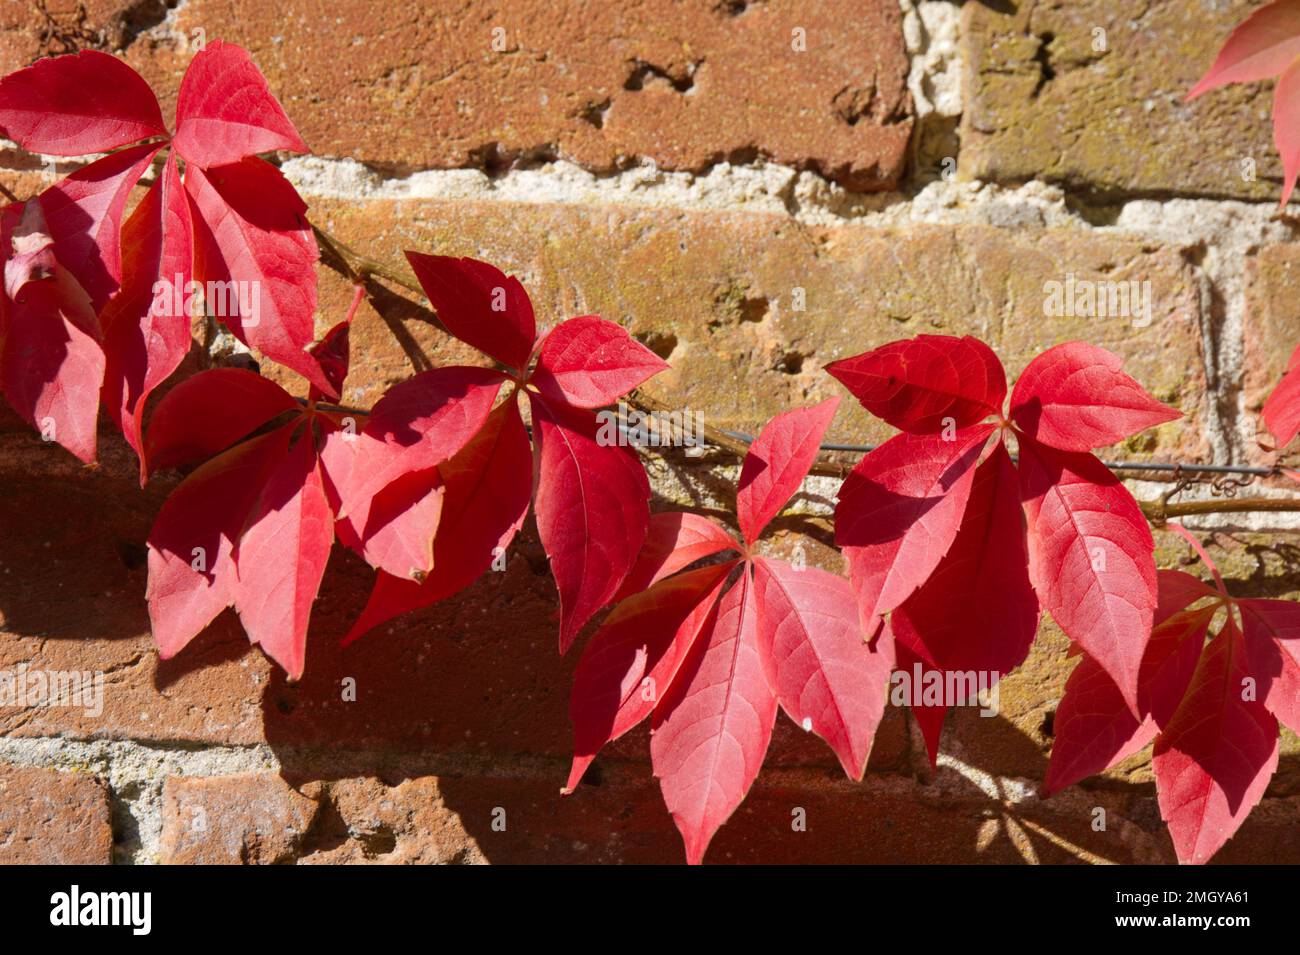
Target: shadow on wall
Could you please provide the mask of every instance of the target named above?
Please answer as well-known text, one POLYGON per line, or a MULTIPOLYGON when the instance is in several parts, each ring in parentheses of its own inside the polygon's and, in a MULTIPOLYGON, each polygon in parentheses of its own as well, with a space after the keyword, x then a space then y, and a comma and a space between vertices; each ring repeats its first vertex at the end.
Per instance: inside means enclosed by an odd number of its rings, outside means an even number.
MULTIPOLYGON (((237 702, 260 711, 261 731, 279 759, 284 779, 319 805, 297 857, 319 861, 681 862, 682 848, 648 764, 645 728, 608 748, 574 796, 560 797, 572 744, 566 704, 577 651, 560 658, 556 645, 556 593, 531 522, 511 549, 507 567, 439 605, 403 616, 343 649, 337 642, 364 603, 374 574, 352 554, 336 548, 314 615, 306 678, 290 685, 279 670, 237 702)), ((968 709, 951 718, 944 750, 962 757, 931 777, 914 751, 906 714, 892 708, 881 726, 866 783, 846 782, 825 745, 780 716, 763 773, 746 802, 716 838, 707 859, 714 862, 970 862, 1173 861, 1150 785, 1098 779, 1044 802, 1001 791, 993 776, 1021 777, 1030 791, 1047 767, 1040 741, 1005 717, 980 718, 968 709), (1093 831, 1096 808, 1107 811, 1107 831, 1093 831)), ((49 448, 27 432, 0 432, 6 465, 0 472, 0 604, 7 638, 0 655, 6 666, 35 654, 83 654, 82 666, 106 667, 105 654, 148 660, 144 538, 170 482, 135 488, 132 459, 119 439, 107 440, 99 470, 53 464, 49 448)), ((218 672, 245 654, 264 667, 232 613, 226 613, 175 660, 129 672, 154 681, 140 698, 182 694, 181 706, 212 705, 205 693, 238 694, 234 683, 205 687, 180 679, 188 673, 218 672)), ((1217 861, 1295 861, 1294 828, 1300 794, 1300 758, 1284 757, 1269 794, 1289 798, 1258 809, 1217 861)), ((1282 592, 1273 580, 1252 578, 1230 582, 1252 593, 1282 592)), ((773 546, 781 549, 807 537, 778 532, 773 546)))

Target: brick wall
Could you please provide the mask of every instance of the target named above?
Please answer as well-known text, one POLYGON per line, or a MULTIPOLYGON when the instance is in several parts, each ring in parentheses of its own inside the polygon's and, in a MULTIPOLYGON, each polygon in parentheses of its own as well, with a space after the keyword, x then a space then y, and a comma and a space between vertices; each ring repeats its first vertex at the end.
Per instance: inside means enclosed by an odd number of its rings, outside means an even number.
MULTIPOLYGON (((1112 0, 753 0, 369 3, 361 0, 8 1, 0 12, 0 72, 78 45, 119 52, 172 101, 195 31, 246 45, 316 155, 283 162, 319 222, 351 245, 393 262, 403 248, 486 257, 527 282, 544 322, 591 311, 622 323, 673 363, 647 390, 673 405, 702 410, 712 425, 752 431, 774 412, 839 392, 821 369, 829 361, 920 332, 974 333, 991 342, 1014 375, 1045 346, 1080 337, 1119 351, 1138 380, 1188 416, 1111 452, 1113 456, 1234 462, 1263 459, 1252 435, 1258 409, 1300 335, 1300 229, 1274 211, 1282 174, 1270 141, 1268 85, 1233 88, 1184 106, 1182 97, 1253 0, 1150 0, 1140 14, 1112 0), (1152 321, 1045 317, 1044 283, 1070 276, 1151 282, 1152 321)), ((372 572, 337 547, 315 612, 305 679, 289 685, 226 615, 175 660, 160 663, 148 633, 143 544, 156 509, 179 476, 165 474, 140 491, 130 451, 106 428, 100 465, 86 469, 3 413, 0 425, 0 666, 104 672, 104 711, 0 708, 0 862, 678 862, 682 849, 649 770, 644 729, 608 749, 575 796, 560 798, 570 744, 566 698, 575 659, 555 655, 555 593, 532 525, 511 549, 507 568, 446 603, 401 618, 345 650, 336 641, 363 604, 372 572)), ((1150 751, 1049 800, 1039 799, 1054 711, 1073 663, 1061 634, 1047 618, 1030 659, 1003 683, 999 716, 952 715, 935 771, 907 712, 888 711, 863 784, 846 783, 828 749, 781 717, 758 785, 712 846, 712 861, 960 862, 1173 861, 1151 786, 1150 751), (1096 806, 1108 810, 1105 832, 1092 829, 1096 806), (791 829, 795 809, 806 810, 807 831, 791 829)), ((394 293, 356 319, 347 403, 365 406, 415 368, 469 357, 394 293)), ((1246 516, 1201 521, 1231 586, 1253 594, 1300 597, 1295 522, 1246 516)), ((1300 740, 1284 734, 1279 773, 1220 861, 1300 862, 1300 740)), ((731 506, 732 462, 648 458, 657 509, 731 506)), ((840 569, 825 528, 835 483, 811 479, 799 514, 778 523, 773 551, 803 546, 816 564, 840 569)), ((0 148, 0 180, 21 196, 43 188, 51 173, 10 144, 0 148)), ((829 438, 870 441, 886 433, 858 408, 844 405, 829 438)), ((350 288, 323 268, 318 331, 342 318, 350 288)), ((1158 532, 1161 566, 1177 566, 1186 548, 1158 532)), ((221 359, 196 348, 191 369, 221 359)))

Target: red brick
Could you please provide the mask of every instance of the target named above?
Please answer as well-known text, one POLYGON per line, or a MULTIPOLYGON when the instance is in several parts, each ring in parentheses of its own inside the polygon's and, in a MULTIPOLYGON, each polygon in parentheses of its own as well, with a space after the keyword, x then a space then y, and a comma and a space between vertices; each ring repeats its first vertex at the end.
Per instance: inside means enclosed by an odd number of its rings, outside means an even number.
POLYGON ((78 773, 4 764, 0 766, 0 864, 98 865, 111 863, 113 841, 107 788, 93 777, 78 773))
POLYGON ((275 774, 265 773, 205 778, 168 778, 163 786, 163 828, 159 861, 166 864, 272 864, 293 862, 318 811, 317 802, 296 792, 275 774))
MULTIPOLYGON (((581 0, 464 4, 446 0, 376 7, 365 0, 289 0, 271 7, 256 0, 190 0, 174 17, 176 35, 191 36, 194 30, 248 47, 309 146, 319 155, 346 157, 389 170, 473 167, 494 171, 513 162, 560 157, 603 172, 648 158, 664 169, 698 170, 721 161, 745 161, 761 156, 802 168, 813 168, 857 190, 889 188, 902 173, 912 123, 899 11, 893 0, 774 0, 730 16, 727 3, 653 1, 632 6, 581 0), (806 30, 807 52, 792 50, 792 29, 806 30), (504 30, 504 51, 492 49, 497 29, 504 30)), ((190 54, 181 43, 155 39, 131 45, 126 56, 160 90, 168 111, 190 54)))
POLYGON ((0 75, 25 66, 40 56, 67 53, 86 48, 119 50, 139 28, 148 26, 154 18, 161 19, 165 8, 162 0, 45 0, 42 2, 9 2, 0 7, 0 75))

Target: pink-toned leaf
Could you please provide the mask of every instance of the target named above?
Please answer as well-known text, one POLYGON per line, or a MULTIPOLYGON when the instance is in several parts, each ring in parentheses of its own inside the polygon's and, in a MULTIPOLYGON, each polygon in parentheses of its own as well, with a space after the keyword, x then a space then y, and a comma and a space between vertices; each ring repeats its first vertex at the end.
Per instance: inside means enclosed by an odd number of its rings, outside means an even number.
POLYGON ((536 336, 536 327, 532 304, 522 285, 490 264, 472 259, 429 255, 407 251, 406 257, 440 320, 452 335, 513 369, 522 371, 528 361, 536 336))
POLYGON ((587 621, 612 598, 635 563, 648 529, 649 481, 635 451, 625 446, 602 446, 597 440, 597 421, 594 412, 561 407, 530 394, 535 441, 538 445, 538 472, 535 511, 539 535, 551 563, 551 571, 559 590, 561 607, 560 650, 565 653, 587 621))
POLYGON ((737 549, 737 543, 729 534, 710 519, 687 512, 663 512, 650 515, 646 539, 636 563, 613 600, 617 602, 649 588, 656 583, 697 561, 724 551, 737 549))
POLYGON ((307 147, 275 98, 269 91, 266 81, 245 49, 215 39, 193 58, 182 81, 177 100, 177 127, 174 139, 175 148, 188 163, 207 169, 237 162, 247 157, 278 150, 307 153, 307 147))
POLYGON ((756 609, 747 570, 720 601, 716 618, 689 653, 662 704, 655 711, 651 748, 652 763, 667 805, 683 839, 689 864, 700 864, 713 835, 741 803, 758 774, 769 744, 778 705, 765 677, 758 644, 756 609))
MULTIPOLYGON (((909 707, 925 742, 931 766, 937 765, 943 726, 950 707, 944 704, 929 705, 914 697, 909 703, 909 707)), ((922 686, 926 671, 935 669, 932 663, 926 661, 910 646, 895 636, 893 624, 900 616, 896 613, 887 618, 882 629, 882 638, 894 640, 895 668, 907 676, 908 684, 914 687, 922 686)))
POLYGON ((1030 575, 1041 603, 1062 629, 1106 670, 1122 690, 1130 708, 1137 712, 1137 672, 1150 634, 1157 597, 1157 580, 1153 556, 1154 542, 1147 522, 1132 496, 1106 467, 1089 453, 1071 454, 1051 449, 1022 436, 1020 443, 1020 478, 1028 525, 1030 575))
POLYGON ((1290 443, 1300 431, 1300 372, 1293 367, 1284 377, 1266 401, 1263 408, 1263 417, 1268 430, 1273 436, 1279 449, 1290 443))
POLYGON ((1241 647, 1241 637, 1230 617, 1223 631, 1206 648, 1187 696, 1156 742, 1153 759, 1158 801, 1180 862, 1198 864, 1208 861, 1231 837, 1263 795, 1278 762, 1278 723, 1259 700, 1243 698, 1249 674, 1241 647))
POLYGON ((1210 606, 1205 608, 1179 611, 1162 620, 1158 615, 1139 670, 1139 712, 1154 719, 1156 725, 1163 728, 1170 721, 1187 692, 1195 673, 1216 608, 1210 606))
POLYGON ((252 158, 205 171, 194 165, 187 167, 184 183, 192 204, 194 224, 194 278, 207 289, 211 282, 223 283, 221 300, 204 303, 240 341, 303 376, 324 393, 336 398, 329 380, 308 350, 315 338, 314 320, 318 250, 305 214, 305 204, 279 170, 260 159, 252 158))
POLYGON ((158 102, 144 80, 127 64, 108 54, 96 51, 83 51, 74 55, 41 59, 28 68, 12 73, 0 80, 0 130, 28 151, 56 155, 82 155, 106 151, 150 137, 167 135, 158 102))
POLYGON ((422 583, 380 572, 368 603, 343 642, 349 644, 373 628, 401 614, 443 600, 472 583, 490 567, 494 558, 508 547, 524 521, 532 488, 532 450, 516 402, 506 402, 494 409, 485 424, 461 452, 438 469, 445 488, 441 518, 434 542, 434 567, 422 583))
POLYGON ((0 377, 6 397, 16 412, 49 440, 54 440, 88 464, 96 456, 96 425, 104 364, 100 327, 89 297, 69 271, 57 262, 38 201, 25 203, 19 223, 4 227, 12 250, 4 265, 5 305, 0 377))
POLYGON ((277 384, 250 371, 237 368, 219 368, 204 371, 181 382, 169 391, 155 408, 145 440, 145 459, 149 472, 185 464, 216 454, 285 412, 300 410, 294 399, 277 384))
MULTIPOLYGON (((348 318, 337 324, 318 342, 309 349, 310 354, 316 359, 332 389, 332 395, 341 396, 350 365, 350 342, 351 312, 348 318)), ((329 396, 312 387, 311 400, 325 400, 329 396)))
POLYGON ((832 398, 813 406, 779 414, 770 420, 750 447, 743 463, 739 480, 736 504, 739 525, 746 544, 751 545, 801 485, 818 453, 821 440, 839 405, 839 398, 832 398))
POLYGON ((1005 675, 1025 660, 1036 633, 1039 619, 1039 603, 1029 579, 1017 473, 1005 447, 999 440, 987 458, 976 467, 969 499, 952 545, 927 580, 893 615, 892 624, 896 639, 917 651, 919 657, 940 670, 1005 675))
POLYGON ((1244 651, 1251 675, 1257 680, 1259 699, 1277 719, 1295 732, 1300 733, 1300 602, 1260 599, 1245 599, 1238 602, 1242 617, 1244 651))
POLYGON ((956 434, 951 442, 938 435, 899 434, 865 456, 841 486, 835 513, 836 542, 844 551, 868 636, 873 633, 879 617, 897 608, 928 579, 954 541, 971 491, 976 463, 993 427, 978 425, 956 434))
POLYGON ((1016 382, 1011 401, 1011 418, 1018 427, 1037 442, 1059 450, 1079 452, 1109 445, 1156 425, 1181 417, 1181 413, 1155 400, 1134 379, 1121 371, 1122 358, 1106 350, 1077 340, 1056 346, 1035 357, 1016 382))
POLYGON ((1005 375, 1001 363, 989 347, 975 338, 923 335, 910 340, 893 342, 864 354, 829 364, 825 370, 843 383, 872 414, 905 432, 932 433, 948 428, 963 429, 1001 412, 1006 393, 1005 375))
POLYGON ((1190 101, 1208 91, 1233 83, 1253 82, 1278 76, 1300 56, 1300 7, 1291 0, 1282 0, 1268 5, 1254 12, 1238 25, 1220 51, 1213 65, 1186 97, 1190 101))
POLYGON ((664 580, 634 594, 612 610, 584 650, 576 669, 569 710, 574 727, 574 758, 565 792, 574 790, 604 744, 613 741, 644 720, 668 694, 678 670, 700 633, 707 630, 715 616, 718 597, 735 562, 698 568, 664 580))
MULTIPOLYGON (((1172 576, 1166 585, 1162 577, 1163 602, 1139 669, 1140 718, 1131 711, 1116 683, 1094 659, 1084 654, 1069 680, 1053 721, 1054 740, 1048 773, 1041 791, 1046 797, 1119 763, 1148 744, 1171 719, 1193 679, 1215 608, 1186 610, 1182 598, 1187 596, 1186 582, 1172 576)), ((1178 575, 1175 570, 1160 573, 1178 575)))
POLYGON ((618 324, 590 315, 570 319, 560 324, 547 335, 539 350, 537 365, 530 380, 547 399, 583 408, 598 408, 612 403, 653 376, 669 367, 667 363, 634 339, 618 324))
MULTIPOLYGON (((101 313, 105 339, 106 365, 103 402, 140 459, 141 483, 148 477, 142 423, 148 395, 171 375, 188 353, 191 343, 190 316, 182 298, 186 284, 191 280, 192 249, 189 210, 174 160, 170 157, 158 182, 150 189, 123 228, 123 244, 127 282, 101 313)), ((228 410, 228 397, 212 412, 224 417, 228 410)))
POLYGON ((164 660, 173 657, 234 601, 238 583, 233 560, 234 547, 245 527, 267 478, 287 453, 292 427, 286 426, 246 442, 209 461, 188 476, 163 503, 149 537, 147 598, 154 639, 164 660))
POLYGON ((1039 792, 1046 798, 1081 780, 1100 772, 1139 751, 1156 737, 1159 728, 1150 716, 1140 720, 1129 708, 1120 689, 1106 671, 1095 660, 1084 654, 1067 682, 1064 695, 1053 717, 1053 742, 1048 771, 1039 792))
POLYGON ((161 144, 146 144, 121 150, 77 170, 43 192, 40 199, 58 259, 78 280, 86 290, 98 312, 118 288, 122 277, 122 218, 130 193, 161 148, 161 144))
POLYGON ((873 650, 864 641, 853 591, 847 580, 811 566, 799 570, 780 560, 754 560, 754 584, 758 610, 758 638, 767 679, 785 712, 797 725, 822 737, 835 752, 849 778, 861 780, 886 701, 889 675, 894 665, 893 643, 881 636, 873 650))
POLYGON ((312 605, 316 599, 334 538, 333 519, 324 490, 311 432, 309 427, 268 477, 248 526, 236 548, 235 561, 237 576, 234 603, 251 642, 256 643, 295 680, 301 677, 305 662, 306 640, 312 605))
POLYGON ((1280 206, 1285 208, 1293 191, 1300 172, 1300 59, 1296 59, 1282 74, 1277 81, 1274 92, 1273 121, 1275 143, 1283 163, 1283 189, 1280 206))
POLYGON ((452 366, 424 371, 390 388, 373 409, 364 430, 357 436, 357 462, 349 485, 341 489, 344 502, 339 517, 350 517, 358 533, 364 532, 370 502, 381 490, 409 473, 434 469, 464 449, 486 421, 505 378, 498 371, 468 366, 452 366))

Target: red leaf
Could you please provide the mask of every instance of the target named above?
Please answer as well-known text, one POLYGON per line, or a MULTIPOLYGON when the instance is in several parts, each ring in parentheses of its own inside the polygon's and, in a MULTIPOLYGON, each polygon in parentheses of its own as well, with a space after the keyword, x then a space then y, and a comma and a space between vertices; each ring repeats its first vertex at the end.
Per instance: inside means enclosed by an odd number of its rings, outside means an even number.
MULTIPOLYGON (((190 315, 183 302, 184 289, 191 279, 192 244, 189 210, 174 160, 170 156, 158 182, 149 190, 123 229, 127 283, 101 313, 105 338, 106 367, 103 401, 139 458, 142 484, 148 474, 141 421, 150 393, 170 376, 187 354, 191 345, 190 315)), ((221 406, 211 408, 214 417, 225 419, 229 409, 221 406)))
POLYGON ((909 340, 893 342, 867 353, 827 365, 826 371, 841 381, 871 413, 903 431, 932 434, 948 427, 963 429, 1000 413, 1006 394, 1005 375, 1000 361, 989 347, 975 338, 925 335, 909 340))
POLYGON ((758 645, 756 612, 747 570, 722 599, 712 626, 707 628, 689 654, 661 706, 656 709, 651 744, 652 760, 667 806, 683 838, 689 864, 699 864, 714 834, 741 803, 760 770, 770 740, 777 704, 765 678, 758 645))
POLYGON ((1121 371, 1122 359, 1108 351, 1082 342, 1066 342, 1038 355, 1023 372, 1013 390, 1010 416, 1017 426, 1037 442, 1059 450, 1079 452, 1110 445, 1145 429, 1181 417, 1180 413, 1155 400, 1133 379, 1121 371))
POLYGON ((175 148, 188 163, 207 169, 236 162, 247 157, 278 150, 307 152, 307 148, 274 96, 269 92, 266 81, 244 48, 215 39, 193 58, 181 83, 177 101, 177 127, 174 139, 175 148))
POLYGON ((118 288, 122 277, 121 231, 123 214, 131 191, 161 148, 161 144, 146 144, 122 150, 79 169, 43 192, 40 199, 58 259, 78 280, 90 296, 97 313, 118 288))
POLYGON ((0 80, 0 128, 27 151, 56 155, 80 155, 103 152, 150 137, 167 135, 157 100, 143 79, 127 64, 110 55, 95 51, 83 51, 74 55, 45 58, 0 80))
POLYGON ((349 518, 358 535, 365 531, 370 502, 381 490, 409 473, 430 471, 460 452, 483 426, 504 381, 502 374, 488 369, 465 366, 453 366, 422 372, 390 388, 373 409, 364 430, 356 437, 356 462, 349 484, 339 489, 344 500, 338 517, 349 518))
POLYGON ((1238 601, 1242 616, 1244 649, 1251 673, 1258 682, 1259 699, 1270 712, 1295 732, 1300 733, 1300 605, 1293 601, 1246 599, 1238 601))
POLYGON ((186 168, 185 186, 192 202, 194 222, 194 277, 205 287, 221 290, 220 301, 207 301, 208 312, 216 314, 238 339, 273 360, 301 374, 325 394, 338 397, 316 360, 306 351, 315 339, 314 324, 317 248, 305 215, 306 206, 278 169, 259 159, 252 158, 206 171, 192 165, 186 168))
POLYGON ((442 323, 452 335, 511 368, 522 372, 528 361, 536 335, 533 307, 522 285, 490 264, 472 259, 428 255, 407 251, 406 257, 442 323))
POLYGON ((1162 620, 1158 617, 1143 657, 1139 672, 1139 705, 1141 714, 1151 716, 1159 728, 1167 725, 1183 699, 1192 680, 1205 643, 1205 638, 1217 608, 1212 605, 1201 609, 1180 611, 1162 620))
POLYGON ((367 510, 364 526, 359 531, 349 519, 340 520, 337 525, 340 537, 372 566, 396 577, 419 581, 425 578, 434 566, 434 541, 444 505, 445 490, 437 469, 407 473, 374 495, 367 510))
POLYGON ((634 450, 620 446, 603 446, 596 441, 597 421, 593 412, 564 408, 530 394, 539 465, 535 509, 538 531, 559 590, 561 607, 560 650, 565 652, 594 613, 609 602, 633 566, 648 531, 650 483, 634 450))
POLYGON ((529 380, 546 398, 581 408, 596 408, 610 404, 654 375, 669 367, 667 363, 634 339, 621 326, 593 315, 573 318, 561 323, 548 334, 540 347, 537 366, 529 380))
POLYGON ((1274 92, 1273 121, 1275 143, 1283 163, 1283 189, 1280 206, 1285 207, 1290 199, 1300 172, 1300 60, 1296 60, 1278 78, 1274 92))
MULTIPOLYGON (((341 396, 350 365, 350 334, 351 320, 361 299, 355 297, 353 309, 345 320, 335 325, 322 340, 312 346, 309 351, 319 364, 332 389, 331 394, 335 396, 341 396)), ((313 401, 325 399, 329 396, 312 387, 311 397, 313 401)), ((360 289, 360 295, 364 296, 364 289, 360 289)))
POLYGON ((874 632, 877 618, 899 607, 933 572, 956 536, 969 494, 981 449, 994 429, 989 425, 979 425, 958 433, 952 441, 933 435, 898 434, 862 459, 841 487, 835 513, 836 541, 843 549, 868 635, 874 632))
POLYGON ((573 791, 601 748, 643 721, 669 692, 681 663, 701 632, 707 630, 715 615, 715 606, 726 578, 736 564, 704 566, 666 579, 628 598, 612 611, 584 650, 576 669, 569 710, 574 727, 575 755, 565 792, 573 791))
POLYGON ((822 737, 836 753, 848 777, 861 780, 875 733, 883 714, 890 671, 894 665, 893 644, 882 636, 874 650, 864 643, 852 587, 844 579, 813 567, 797 570, 782 561, 754 560, 754 585, 758 611, 758 639, 767 678, 785 712, 797 725, 822 737))
MULTIPOLYGON (((943 726, 949 709, 948 705, 927 705, 913 698, 909 706, 925 741, 931 766, 937 765, 943 726)), ((906 642, 898 638, 894 630, 894 621, 899 620, 899 613, 886 618, 882 633, 883 638, 894 640, 896 669, 908 675, 915 686, 916 682, 914 675, 919 667, 922 674, 935 667, 926 661, 906 642)))
POLYGON ((233 560, 234 547, 245 527, 268 476, 284 458, 292 430, 291 424, 250 440, 203 464, 183 481, 163 503, 149 537, 147 598, 154 639, 164 660, 173 657, 234 600, 238 585, 233 560))
POLYGON ((1234 833, 1261 798, 1278 763, 1278 724, 1260 701, 1242 699, 1248 674, 1241 647, 1241 637, 1230 617, 1223 630, 1206 648, 1187 696, 1155 744, 1153 763, 1159 804, 1181 863, 1205 863, 1234 833))
POLYGON ((238 580, 233 601, 251 642, 260 644, 265 652, 284 669, 292 681, 302 677, 306 639, 312 606, 318 593, 334 538, 333 519, 322 483, 310 426, 268 477, 248 527, 238 544, 235 560, 238 580))
POLYGON ((696 561, 729 549, 736 549, 736 541, 713 521, 698 515, 682 512, 663 512, 650 515, 646 540, 634 566, 613 600, 618 602, 632 595, 648 589, 659 581, 683 569, 696 561))
POLYGON ((294 399, 277 384, 250 371, 236 368, 219 368, 202 372, 179 383, 166 394, 154 411, 145 442, 145 458, 149 472, 185 464, 217 454, 284 412, 300 410, 294 399))
POLYGON ((96 455, 96 424, 104 364, 99 324, 89 298, 69 271, 57 262, 38 200, 24 204, 21 221, 12 225, 13 211, 6 215, 4 246, 12 245, 13 254, 4 262, 5 294, 0 380, 10 405, 48 440, 54 440, 88 464, 96 455))
MULTIPOLYGON (((1280 449, 1291 442, 1300 431, 1300 372, 1296 369, 1293 355, 1292 366, 1279 384, 1266 401, 1263 408, 1263 416, 1266 425, 1280 449)), ((1300 348, 1297 348, 1295 355, 1300 355, 1300 348)))
POLYGON ((1159 728, 1151 717, 1140 720, 1131 712, 1120 689, 1106 671, 1091 657, 1084 655, 1067 682, 1064 694, 1053 718, 1053 743, 1048 771, 1039 792, 1046 798, 1079 781, 1102 771, 1141 750, 1156 737, 1159 728))
POLYGON ((1284 0, 1257 10, 1236 27, 1210 69, 1187 95, 1189 101, 1208 91, 1233 83, 1252 82, 1277 76, 1300 56, 1300 9, 1295 3, 1284 0))
POLYGON ((739 480, 736 504, 738 520, 746 545, 752 545, 767 525, 800 487, 818 453, 820 442, 838 407, 839 398, 832 398, 809 408, 802 408, 780 414, 771 419, 750 447, 745 457, 739 480))
POLYGON ((1030 576, 1043 606, 1067 634, 1104 668, 1120 687, 1131 710, 1137 711, 1137 672, 1150 633, 1158 586, 1153 557, 1154 542, 1147 522, 1131 495, 1106 467, 1090 454, 1070 454, 1048 448, 1023 436, 1020 441, 1020 478, 1028 525, 1030 576))
POLYGON ((1005 674, 1025 660, 1038 627, 1039 605, 1028 576, 1027 557, 1016 470, 1002 442, 998 440, 988 458, 976 467, 969 499, 951 547, 924 584, 892 615, 893 632, 899 641, 917 650, 919 657, 940 670, 1005 674))
POLYGON ((462 451, 438 469, 445 486, 441 518, 435 540, 433 569, 421 584, 380 572, 367 605, 343 642, 351 643, 367 631, 403 613, 438 602, 469 585, 488 569, 495 557, 509 545, 525 519, 531 491, 532 450, 515 401, 500 404, 462 451))

